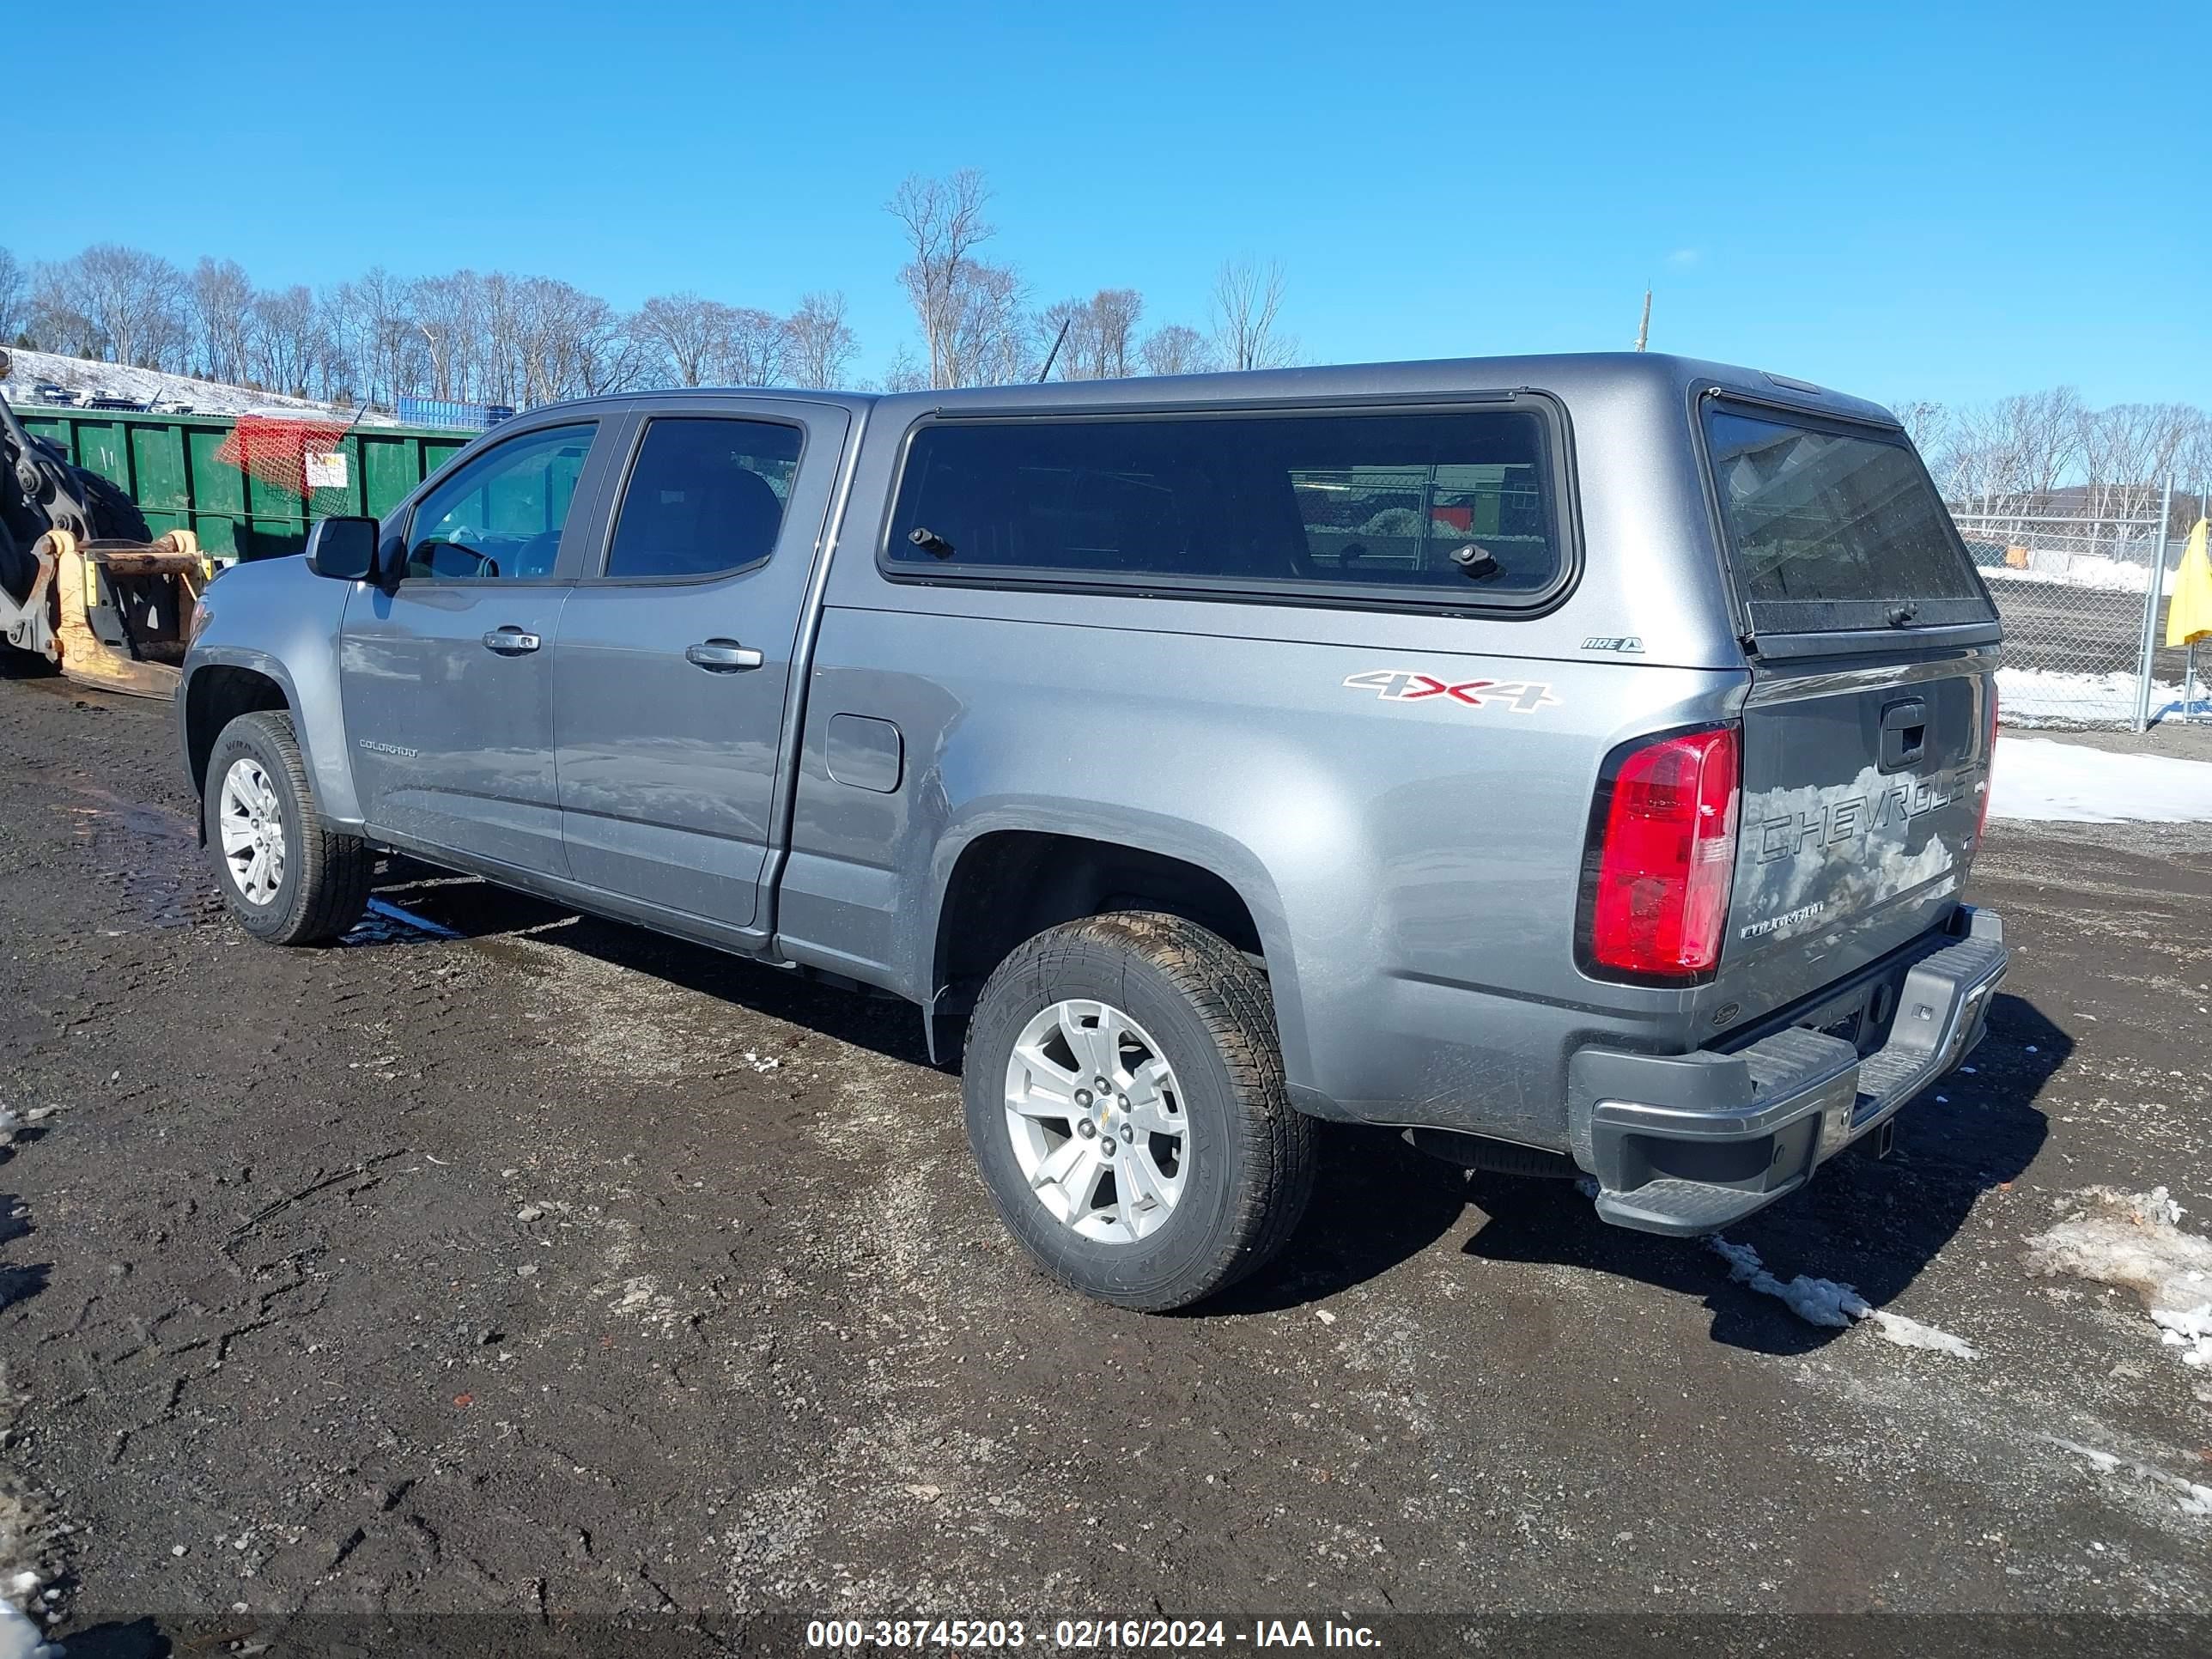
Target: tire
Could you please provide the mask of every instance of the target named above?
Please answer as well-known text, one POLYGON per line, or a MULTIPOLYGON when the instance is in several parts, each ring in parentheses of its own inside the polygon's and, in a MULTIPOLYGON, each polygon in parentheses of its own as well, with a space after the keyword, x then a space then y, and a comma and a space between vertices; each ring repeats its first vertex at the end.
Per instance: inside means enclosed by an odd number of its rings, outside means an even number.
POLYGON ((306 766, 287 713, 258 710, 235 718, 222 730, 211 752, 203 791, 203 816, 210 860, 228 911, 249 934, 264 942, 289 945, 321 943, 340 937, 360 920, 367 908, 374 859, 365 842, 325 828, 314 807, 306 766), (276 854, 273 864, 253 869, 250 845, 242 861, 224 848, 226 812, 234 831, 265 826, 276 831, 262 845, 276 854), (265 800, 269 809, 245 820, 237 809, 245 799, 265 800), (240 789, 227 798, 226 786, 234 776, 240 789), (254 786, 257 779, 267 785, 265 796, 254 786))
POLYGON ((1163 914, 1118 913, 1078 921, 1041 933, 1016 949, 989 977, 970 1019, 962 1090, 968 1133, 982 1176, 1008 1229, 1047 1272, 1082 1293, 1133 1310, 1164 1311, 1198 1303, 1257 1270, 1279 1254, 1302 1218, 1313 1182, 1313 1126, 1288 1101, 1267 981, 1224 939, 1194 923, 1163 914), (1094 1088, 1104 1042, 1111 1043, 1116 1073, 1104 1095, 1094 1088), (1101 1038, 1108 1015, 1118 1017, 1110 1037, 1101 1038))
POLYGON ((91 511, 93 538, 143 542, 150 539, 149 529, 140 508, 124 489, 100 474, 79 467, 73 480, 91 511))

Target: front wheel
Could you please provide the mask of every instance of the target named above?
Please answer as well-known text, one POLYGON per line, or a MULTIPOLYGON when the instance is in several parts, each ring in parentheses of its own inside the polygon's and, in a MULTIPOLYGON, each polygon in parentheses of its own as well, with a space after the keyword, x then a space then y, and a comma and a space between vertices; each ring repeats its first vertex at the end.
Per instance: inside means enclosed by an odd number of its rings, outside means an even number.
POLYGON ((1158 1312, 1196 1303, 1258 1269, 1279 1253, 1301 1218, 1313 1181, 1312 1127, 1287 1101, 1267 981, 1241 953, 1216 934, 1179 917, 1117 912, 1055 927, 1021 945, 989 978, 975 1010, 965 1053, 963 1096, 970 1143, 1005 1224, 1046 1270, 1082 1292, 1124 1307, 1158 1312))
POLYGON ((226 908, 240 926, 258 939, 281 945, 313 944, 337 939, 358 921, 366 910, 373 860, 364 842, 326 829, 314 809, 307 769, 288 714, 258 710, 234 719, 217 738, 205 775, 203 804, 205 837, 226 908))

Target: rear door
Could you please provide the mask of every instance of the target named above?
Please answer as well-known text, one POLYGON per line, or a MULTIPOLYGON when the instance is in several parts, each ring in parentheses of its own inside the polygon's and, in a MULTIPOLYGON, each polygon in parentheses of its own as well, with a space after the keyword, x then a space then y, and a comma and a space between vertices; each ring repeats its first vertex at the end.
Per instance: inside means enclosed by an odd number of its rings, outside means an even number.
POLYGON ((556 877, 566 872, 554 775, 549 645, 568 599, 576 557, 571 507, 588 497, 599 422, 583 419, 522 430, 465 462, 422 498, 386 555, 405 559, 404 574, 389 586, 357 585, 347 602, 340 650, 341 690, 354 769, 369 825, 431 848, 556 877))
POLYGON ((575 879, 660 910, 740 932, 754 924, 769 832, 786 702, 804 601, 848 422, 843 410, 789 399, 688 399, 638 417, 624 435, 625 461, 610 532, 567 604, 551 655, 559 794, 569 870, 575 879))
POLYGON ((1927 931, 1956 902, 1977 844, 1987 785, 1995 706, 1996 612, 1924 470, 1902 432, 1712 396, 1702 407, 1703 433, 1742 632, 1751 652, 1754 681, 1743 713, 1743 798, 1729 922, 1720 967, 1726 995, 1748 1015, 1818 989, 1927 931))

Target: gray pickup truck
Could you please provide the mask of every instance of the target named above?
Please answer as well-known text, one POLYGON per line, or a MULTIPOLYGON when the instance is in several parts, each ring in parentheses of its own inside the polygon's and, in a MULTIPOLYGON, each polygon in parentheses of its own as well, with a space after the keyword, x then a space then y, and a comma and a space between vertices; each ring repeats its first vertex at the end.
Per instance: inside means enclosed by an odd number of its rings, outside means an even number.
POLYGON ((206 591, 177 702, 183 750, 229 912, 265 941, 328 941, 360 918, 380 848, 920 1006, 933 1058, 961 1057, 968 1135, 1006 1224, 1048 1270, 1090 1295, 1150 1310, 1195 1302, 1268 1261, 1296 1226, 1311 1183, 1316 1118, 1389 1125, 1472 1167, 1590 1176, 1605 1220, 1662 1234, 1706 1233, 1781 1197, 1954 1066, 1976 1042, 2007 957, 1996 917, 1960 902, 1981 830, 1995 727, 1996 611, 1911 446, 1882 409, 1780 376, 1650 355, 1463 361, 895 395, 683 391, 533 410, 478 440, 384 520, 323 520, 305 556, 237 568, 206 591))

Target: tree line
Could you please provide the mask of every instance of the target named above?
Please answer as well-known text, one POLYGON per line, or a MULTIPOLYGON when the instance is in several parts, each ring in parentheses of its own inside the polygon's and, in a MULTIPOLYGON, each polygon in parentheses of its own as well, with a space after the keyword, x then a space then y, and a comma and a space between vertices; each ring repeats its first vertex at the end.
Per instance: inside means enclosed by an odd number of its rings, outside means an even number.
POLYGON ((908 257, 896 278, 914 311, 922 350, 900 346, 878 381, 854 374, 860 349, 842 289, 811 291, 787 315, 689 291, 655 295, 630 312, 556 277, 471 270, 404 277, 380 267, 335 285, 261 287, 238 261, 207 256, 188 269, 142 248, 102 242, 62 260, 27 264, 0 247, 0 337, 27 348, 330 401, 391 408, 402 395, 526 406, 563 398, 661 386, 746 386, 900 390, 999 384, 1038 378, 1077 379, 1277 366, 1296 361, 1297 344, 1281 327, 1285 282, 1279 265, 1231 260, 1216 275, 1208 329, 1173 322, 1144 331, 1144 295, 1126 287, 1038 305, 1018 267, 982 257, 997 234, 986 217, 989 185, 971 168, 940 179, 908 178, 885 205, 902 233, 908 257))
MULTIPOLYGON (((786 315, 688 291, 656 295, 629 312, 558 278, 469 270, 407 278, 379 268, 336 285, 260 287, 236 260, 204 257, 188 270, 146 250, 104 242, 60 261, 27 264, 0 247, 0 337, 31 348, 331 401, 389 408, 406 395, 526 406, 574 397, 672 386, 782 386, 900 391, 1021 382, 1263 368, 1299 362, 1299 343, 1285 329, 1285 274, 1274 262, 1228 259, 1216 270, 1203 322, 1149 323, 1144 295, 1117 286, 1040 304, 1017 264, 995 260, 988 180, 965 168, 941 178, 909 176, 884 204, 904 243, 896 281, 915 316, 916 342, 897 347, 878 379, 855 375, 860 350, 842 290, 811 291, 786 315)), ((2105 519, 2150 517, 2165 477, 2191 491, 2212 477, 2212 417, 2191 404, 2132 403, 2092 408, 2069 386, 1965 407, 1911 398, 1895 406, 1949 502, 1966 512, 1999 516, 2056 512, 2105 519)))
POLYGON ((2105 520, 2156 518, 2166 480, 2174 481, 2177 514, 2193 519, 2212 474, 2212 415, 2185 403, 2126 403, 2093 408, 2069 386, 2005 397, 1988 404, 1955 407, 1912 399, 1894 407, 1954 508, 2000 519, 2044 514, 2105 520))

